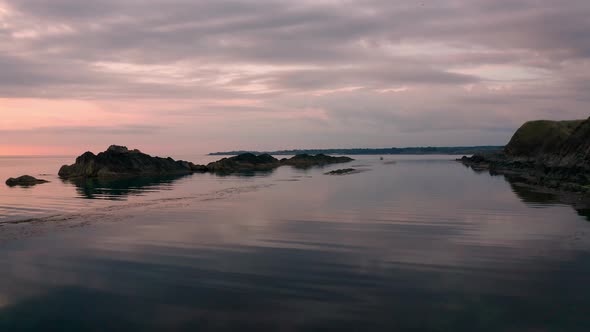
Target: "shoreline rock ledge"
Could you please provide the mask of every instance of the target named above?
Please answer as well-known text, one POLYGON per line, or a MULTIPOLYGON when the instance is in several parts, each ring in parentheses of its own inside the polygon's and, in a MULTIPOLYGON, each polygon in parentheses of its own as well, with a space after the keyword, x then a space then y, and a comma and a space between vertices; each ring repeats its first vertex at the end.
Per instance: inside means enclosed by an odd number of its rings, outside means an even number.
POLYGON ((76 158, 75 164, 69 165, 65 165, 60 168, 58 174, 62 179, 79 178, 113 177, 128 176, 169 175, 179 175, 190 174, 196 172, 206 172, 206 167, 202 165, 196 165, 190 162, 179 160, 177 161, 171 158, 153 157, 136 149, 130 151, 126 146, 111 145, 107 150, 96 155, 91 152, 87 152, 76 158))
POLYGON ((465 156, 457 160, 477 171, 487 170, 492 174, 504 175, 514 181, 531 185, 564 191, 590 193, 590 118, 585 120, 559 121, 540 120, 527 122, 517 130, 502 152, 477 154, 470 157, 465 156))

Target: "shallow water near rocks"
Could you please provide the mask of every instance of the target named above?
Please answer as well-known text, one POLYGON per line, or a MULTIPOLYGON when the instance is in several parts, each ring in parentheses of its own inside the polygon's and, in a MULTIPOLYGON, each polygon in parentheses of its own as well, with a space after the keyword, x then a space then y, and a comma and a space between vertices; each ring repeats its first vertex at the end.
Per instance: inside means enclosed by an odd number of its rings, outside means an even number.
MULTIPOLYGON (((29 174, 52 182, 30 188, 0 187, 0 331, 167 331, 386 330, 443 331, 590 331, 590 225, 584 213, 560 202, 552 195, 539 193, 508 183, 504 177, 475 172, 443 156, 358 156, 353 163, 301 170, 285 166, 271 172, 219 177, 209 174, 176 177, 74 182, 63 182, 55 176, 60 165, 71 162, 74 158, 0 158, 1 178, 29 174), (332 177, 323 173, 362 164, 363 172, 332 177)), ((201 164, 220 157, 183 157, 201 164)))

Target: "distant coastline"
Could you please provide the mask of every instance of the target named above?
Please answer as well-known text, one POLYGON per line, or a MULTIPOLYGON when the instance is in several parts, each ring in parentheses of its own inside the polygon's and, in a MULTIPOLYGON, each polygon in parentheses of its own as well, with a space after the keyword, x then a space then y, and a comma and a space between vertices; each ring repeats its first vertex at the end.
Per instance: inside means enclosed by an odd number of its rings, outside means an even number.
POLYGON ((462 146, 460 147, 414 147, 394 148, 360 148, 338 149, 298 149, 288 150, 266 151, 256 151, 246 150, 219 152, 214 152, 208 154, 210 155, 237 155, 245 153, 280 155, 315 154, 359 155, 430 155, 434 154, 453 155, 467 155, 479 153, 500 151, 505 147, 501 146, 462 146))

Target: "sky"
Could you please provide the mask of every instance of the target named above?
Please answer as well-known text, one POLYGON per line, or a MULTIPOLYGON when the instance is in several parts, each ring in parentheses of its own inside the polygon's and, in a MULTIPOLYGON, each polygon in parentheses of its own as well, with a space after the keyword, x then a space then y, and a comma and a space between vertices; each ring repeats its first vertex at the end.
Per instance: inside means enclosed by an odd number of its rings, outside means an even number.
POLYGON ((0 155, 76 155, 88 150, 98 152, 113 144, 126 145, 150 153, 176 155, 238 149, 259 150, 306 148, 503 145, 524 121, 536 119, 573 119, 590 117, 590 0, 427 0, 419 1, 375 0, 206 0, 0 0, 0 155))

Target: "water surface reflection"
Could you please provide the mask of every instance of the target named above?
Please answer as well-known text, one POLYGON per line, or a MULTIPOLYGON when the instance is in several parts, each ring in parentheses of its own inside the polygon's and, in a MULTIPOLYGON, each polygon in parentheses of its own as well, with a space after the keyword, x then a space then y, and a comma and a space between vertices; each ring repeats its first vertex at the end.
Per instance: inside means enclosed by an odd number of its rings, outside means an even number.
POLYGON ((170 175, 166 176, 129 177, 123 178, 82 178, 62 180, 65 184, 72 184, 76 186, 76 190, 81 197, 88 199, 96 199, 119 200, 124 199, 128 196, 133 195, 145 195, 150 192, 155 192, 165 190, 172 190, 174 182, 188 176, 186 175, 170 175))
POLYGON ((550 190, 545 188, 532 186, 525 184, 519 175, 507 174, 499 174, 493 171, 482 169, 473 168, 469 166, 464 166, 477 174, 489 175, 489 176, 502 178, 509 184, 512 191, 521 201, 533 207, 542 208, 557 205, 566 205, 570 206, 581 216, 590 222, 590 196, 582 194, 570 192, 550 190))
POLYGON ((1 243, 0 256, 0 329, 8 331, 58 330, 63 331, 193 331, 197 330, 308 331, 408 330, 415 331, 589 331, 590 323, 586 310, 590 305, 590 226, 568 206, 521 192, 522 198, 503 178, 474 173, 451 161, 399 159, 395 166, 367 157, 361 161, 370 171, 339 177, 322 175, 330 169, 299 170, 285 167, 266 177, 234 177, 196 176, 173 180, 175 203, 152 204, 109 212, 120 218, 114 223, 94 223, 88 226, 1 243), (239 188, 264 183, 273 185, 210 200, 190 192, 206 184, 211 188, 239 188))

